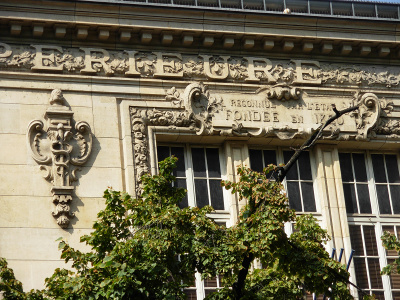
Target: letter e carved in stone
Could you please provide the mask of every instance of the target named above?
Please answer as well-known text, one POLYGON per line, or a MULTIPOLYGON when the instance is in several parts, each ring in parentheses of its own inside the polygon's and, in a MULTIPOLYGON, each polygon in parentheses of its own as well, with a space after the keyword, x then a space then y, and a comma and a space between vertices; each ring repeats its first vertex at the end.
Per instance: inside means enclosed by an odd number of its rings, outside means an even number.
POLYGON ((60 89, 56 89, 51 92, 50 105, 45 113, 46 125, 46 131, 44 131, 44 123, 40 120, 34 120, 29 123, 27 137, 29 146, 33 159, 40 165, 40 169, 46 171, 44 178, 52 183, 51 191, 53 195, 53 202, 55 206, 52 214, 56 219, 57 224, 63 228, 67 228, 71 218, 75 216, 70 210, 70 204, 74 187, 72 183, 77 180, 76 175, 79 166, 83 165, 87 161, 92 149, 92 136, 91 129, 88 123, 83 121, 76 122, 73 127, 73 113, 69 107, 64 104, 65 99, 60 89))

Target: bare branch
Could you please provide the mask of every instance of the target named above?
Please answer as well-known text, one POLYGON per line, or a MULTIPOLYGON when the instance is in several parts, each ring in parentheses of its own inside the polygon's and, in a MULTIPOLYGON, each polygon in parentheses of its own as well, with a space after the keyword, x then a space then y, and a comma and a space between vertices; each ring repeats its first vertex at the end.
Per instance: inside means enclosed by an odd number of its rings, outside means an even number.
POLYGON ((316 142, 321 136, 325 128, 344 114, 357 110, 359 107, 359 105, 353 106, 343 110, 339 111, 334 104, 332 105, 335 115, 329 118, 324 124, 320 125, 307 141, 304 142, 300 148, 296 150, 294 154, 286 164, 284 167, 281 167, 277 169, 278 174, 277 181, 282 182, 286 176, 288 172, 293 165, 298 159, 301 153, 313 146, 316 142))

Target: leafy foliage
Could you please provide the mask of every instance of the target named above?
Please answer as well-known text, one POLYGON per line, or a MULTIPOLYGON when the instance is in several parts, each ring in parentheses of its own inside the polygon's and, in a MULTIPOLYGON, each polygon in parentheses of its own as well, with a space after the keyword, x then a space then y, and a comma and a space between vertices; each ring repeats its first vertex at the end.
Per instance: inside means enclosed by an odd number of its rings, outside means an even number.
MULTIPOLYGON (((387 231, 386 230, 381 238, 383 246, 388 250, 395 250, 399 256, 400 254, 400 242, 396 237, 395 235, 387 231)), ((399 257, 395 259, 393 263, 389 264, 385 267, 382 270, 381 274, 387 275, 396 274, 400 274, 400 259, 399 257)))
POLYGON ((15 278, 14 273, 12 269, 8 268, 8 264, 4 258, 0 258, 0 290, 3 294, 4 299, 13 300, 40 300, 44 299, 41 291, 33 290, 25 294, 23 291, 22 283, 15 278))
POLYGON ((0 291, 5 291, 6 299, 175 299, 186 299, 183 288, 194 285, 194 274, 197 270, 205 278, 221 275, 225 287, 210 295, 206 299, 236 299, 239 279, 244 276, 240 299, 303 299, 306 292, 325 294, 332 299, 352 299, 347 286, 348 274, 344 266, 330 258, 323 245, 329 238, 325 230, 320 228, 314 217, 306 215, 298 217, 287 206, 288 201, 280 183, 269 180, 266 175, 274 166, 269 166, 262 174, 243 167, 237 169, 241 179, 236 183, 226 181, 222 184, 247 202, 239 216, 238 223, 231 227, 220 226, 207 216, 214 210, 208 206, 202 208, 192 207, 180 209, 178 205, 187 192, 183 189, 173 188, 171 183, 175 181, 172 171, 176 163, 176 158, 167 158, 159 167, 159 175, 143 177, 144 191, 140 198, 134 199, 126 194, 109 190, 105 191, 106 208, 99 213, 91 234, 81 237, 81 241, 90 246, 92 251, 85 253, 74 249, 64 241, 60 241, 59 245, 64 261, 73 263, 71 269, 56 269, 53 275, 46 279, 46 290, 24 294, 21 283, 16 281, 11 270, 7 268, 4 260, 0 260, 0 291), (244 261, 261 263, 263 268, 244 273, 244 261), (288 237, 283 230, 286 222, 295 222, 295 233, 288 237))

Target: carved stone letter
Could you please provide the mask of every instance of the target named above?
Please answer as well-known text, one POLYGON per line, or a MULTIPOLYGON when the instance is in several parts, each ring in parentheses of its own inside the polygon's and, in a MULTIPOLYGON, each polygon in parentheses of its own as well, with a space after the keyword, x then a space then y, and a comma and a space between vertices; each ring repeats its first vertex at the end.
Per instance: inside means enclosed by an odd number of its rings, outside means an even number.
POLYGON ((94 74, 98 72, 100 68, 98 64, 100 64, 104 70, 107 76, 108 75, 112 75, 114 72, 109 67, 106 63, 110 58, 108 51, 98 48, 80 48, 81 50, 85 52, 85 68, 80 71, 81 73, 90 74, 94 74), (97 53, 102 53, 103 57, 96 57, 92 55, 97 53), (96 69, 93 68, 93 63, 96 63, 96 69))
POLYGON ((216 59, 214 60, 212 68, 210 65, 211 64, 210 59, 213 56, 205 55, 200 55, 204 60, 204 71, 207 77, 211 79, 222 80, 227 78, 229 74, 229 71, 228 60, 231 56, 221 56, 223 63, 221 63, 216 59))
POLYGON ((156 68, 157 72, 155 74, 154 72, 154 77, 174 77, 172 78, 180 77, 178 78, 183 77, 182 57, 180 54, 155 52, 157 59, 156 68), (166 57, 172 57, 179 60, 178 64, 176 61, 167 62, 163 59, 166 57), (168 71, 166 73, 165 68, 166 67, 168 71))
POLYGON ((59 53, 63 53, 62 47, 54 46, 32 45, 30 45, 36 49, 36 53, 34 62, 34 66, 30 69, 35 70, 43 70, 62 71, 63 69, 63 64, 59 65, 60 66, 55 66, 55 56, 54 52, 55 50, 59 52, 59 53), (43 51, 46 51, 50 50, 52 54, 43 54, 43 51))
POLYGON ((0 59, 2 58, 6 58, 11 56, 12 55, 12 51, 10 46, 8 44, 2 43, 0 41, 0 49, 3 48, 3 53, 0 53, 0 59))
POLYGON ((135 55, 139 52, 136 51, 125 51, 125 53, 127 53, 129 58, 128 59, 128 71, 126 72, 125 73, 126 76, 133 76, 138 77, 141 75, 140 72, 137 71, 135 55))
POLYGON ((268 82, 272 84, 272 83, 276 83, 276 79, 271 75, 270 71, 272 68, 272 64, 270 60, 269 59, 261 58, 256 58, 246 57, 246 58, 248 62, 248 78, 245 79, 245 81, 250 82, 259 82, 260 80, 261 79, 257 78, 255 72, 264 72, 266 77, 268 78, 268 82), (263 63, 267 66, 264 67, 260 66, 254 66, 254 62, 263 63))
POLYGON ((296 66, 296 73, 297 77, 295 81, 292 83, 311 84, 316 84, 320 85, 321 83, 321 78, 316 78, 318 77, 314 75, 312 71, 312 66, 320 68, 320 65, 318 61, 298 60, 292 60, 293 64, 294 62, 296 66), (303 67, 308 65, 311 68, 308 70, 303 69, 303 67), (305 78, 304 75, 308 76, 308 79, 305 78))

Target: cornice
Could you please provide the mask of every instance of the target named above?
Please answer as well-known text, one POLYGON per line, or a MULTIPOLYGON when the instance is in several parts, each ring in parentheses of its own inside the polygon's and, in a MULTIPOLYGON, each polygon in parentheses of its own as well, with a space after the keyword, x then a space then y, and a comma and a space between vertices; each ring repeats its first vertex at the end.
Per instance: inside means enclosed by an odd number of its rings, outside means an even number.
POLYGON ((4 33, 2 37, 3 41, 16 43, 20 38, 37 43, 55 41, 61 44, 77 43, 113 48, 117 45, 157 46, 192 49, 216 49, 254 53, 267 50, 272 53, 292 53, 310 55, 353 57, 363 56, 367 58, 394 59, 399 55, 400 43, 396 23, 363 21, 324 20, 314 17, 293 17, 261 15, 237 14, 218 12, 191 11, 190 18, 184 10, 159 9, 146 7, 82 3, 71 3, 59 1, 16 1, 12 4, 0 3, 0 24, 4 33))

